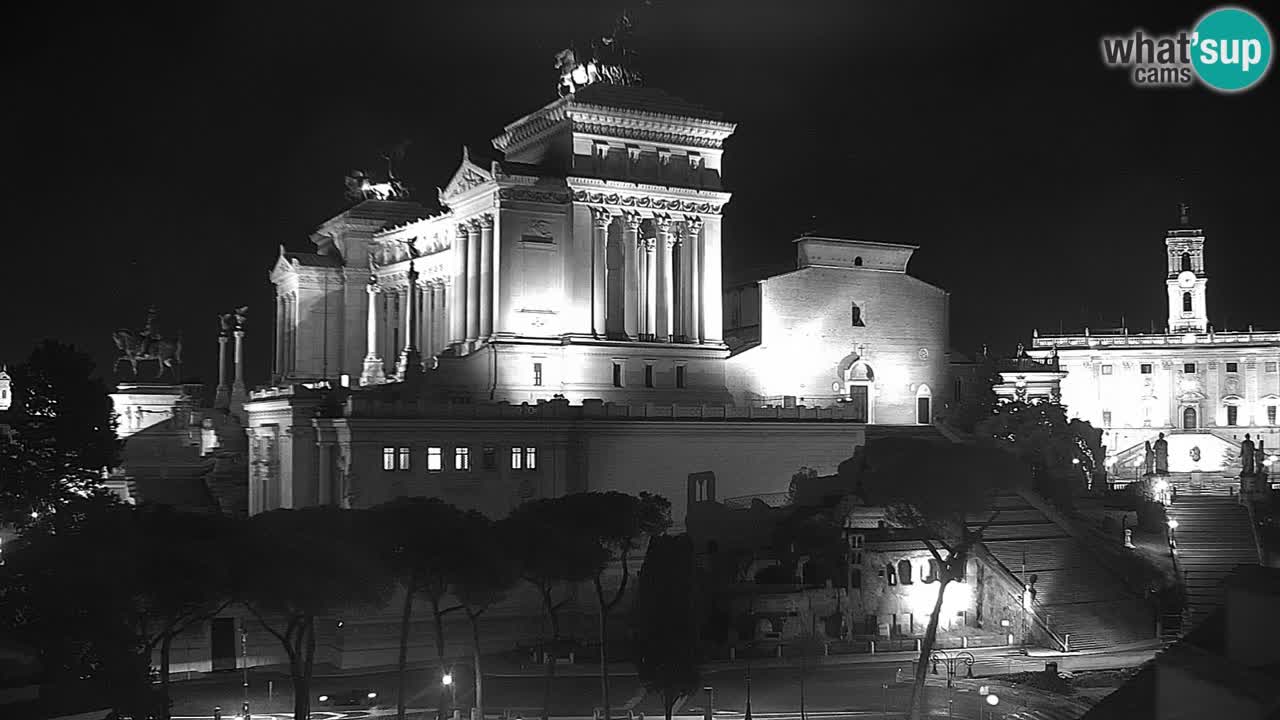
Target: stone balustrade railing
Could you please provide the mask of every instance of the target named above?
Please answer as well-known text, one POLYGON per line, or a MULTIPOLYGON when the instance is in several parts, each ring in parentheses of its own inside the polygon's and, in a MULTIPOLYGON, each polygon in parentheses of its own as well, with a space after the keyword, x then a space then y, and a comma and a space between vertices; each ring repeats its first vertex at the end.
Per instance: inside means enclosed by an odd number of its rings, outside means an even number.
POLYGON ((1032 348, 1110 347, 1123 346, 1141 347, 1146 346, 1163 346, 1197 344, 1243 344, 1280 342, 1280 332, 1221 332, 1199 333, 1135 334, 1091 334, 1087 332, 1081 335, 1043 336, 1033 338, 1032 348))
POLYGON ((713 405, 647 404, 619 404, 587 399, 580 405, 572 405, 566 400, 555 400, 533 404, 514 405, 504 402, 477 404, 440 404, 425 402, 389 402, 383 399, 350 395, 342 414, 349 417, 424 417, 458 419, 518 419, 611 420, 745 421, 834 421, 847 422, 862 421, 851 408, 769 407, 748 407, 713 405))

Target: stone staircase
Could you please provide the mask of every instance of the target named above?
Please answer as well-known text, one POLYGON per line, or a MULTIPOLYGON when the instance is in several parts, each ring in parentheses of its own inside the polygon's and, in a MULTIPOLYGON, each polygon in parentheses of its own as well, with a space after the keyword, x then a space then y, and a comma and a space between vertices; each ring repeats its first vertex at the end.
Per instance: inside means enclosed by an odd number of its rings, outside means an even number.
POLYGON ((1179 568, 1183 575, 1186 591, 1189 621, 1185 629, 1191 629, 1211 612, 1223 604, 1221 581, 1239 564, 1259 564, 1258 551, 1248 511, 1233 498, 1218 495, 1185 493, 1180 491, 1176 502, 1167 509, 1167 516, 1179 524, 1174 531, 1179 568))
POLYGON ((1217 472, 1172 472, 1165 476, 1170 484, 1177 492, 1180 497, 1184 495, 1207 495, 1223 497, 1231 497, 1239 492, 1239 478, 1225 476, 1221 470, 1217 472))
POLYGON ((1075 538, 1020 496, 1011 494, 997 498, 995 507, 1002 511, 985 531, 983 545, 1020 582, 1036 575, 1036 612, 1046 619, 1051 630, 1068 641, 1070 651, 1098 649, 1118 644, 1153 639, 1156 621, 1142 600, 1128 591, 1123 581, 1098 560, 1084 542, 1075 538))

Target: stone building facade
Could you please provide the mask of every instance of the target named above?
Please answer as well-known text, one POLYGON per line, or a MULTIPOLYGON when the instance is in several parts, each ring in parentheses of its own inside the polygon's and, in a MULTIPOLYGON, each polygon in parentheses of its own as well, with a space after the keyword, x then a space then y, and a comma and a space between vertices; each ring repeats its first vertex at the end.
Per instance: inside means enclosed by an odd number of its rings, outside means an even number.
POLYGON ((1206 236, 1203 230, 1192 225, 1185 206, 1179 223, 1165 237, 1165 278, 1168 307, 1167 327, 1164 333, 1149 334, 1085 329, 1082 334, 1035 335, 1028 356, 1058 365, 1061 397, 1071 415, 1088 421, 1104 432, 1103 442, 1109 449, 1109 463, 1118 476, 1131 475, 1143 461, 1145 444, 1164 432, 1169 442, 1169 465, 1172 472, 1229 473, 1238 468, 1239 446, 1247 433, 1270 449, 1280 444, 1280 332, 1248 330, 1220 331, 1209 320, 1207 300, 1208 269, 1204 254, 1206 236))

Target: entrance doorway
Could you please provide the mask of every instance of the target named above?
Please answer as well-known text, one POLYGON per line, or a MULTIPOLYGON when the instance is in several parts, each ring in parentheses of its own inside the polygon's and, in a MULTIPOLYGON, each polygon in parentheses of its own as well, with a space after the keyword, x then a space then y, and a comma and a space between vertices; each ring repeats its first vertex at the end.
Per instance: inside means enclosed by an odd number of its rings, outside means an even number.
POLYGON ((927 397, 917 397, 917 423, 925 425, 931 424, 931 398, 927 397))
POLYGON ((212 659, 212 671, 236 669, 235 645, 236 627, 236 618, 214 618, 211 623, 210 643, 212 659))
POLYGON ((1197 429, 1197 410, 1193 407, 1186 407, 1183 412, 1183 429, 1188 430, 1192 430, 1197 429))
POLYGON ((853 417, 853 421, 866 423, 868 420, 869 398, 869 389, 867 385, 858 385, 856 384, 849 387, 849 403, 852 410, 853 417))

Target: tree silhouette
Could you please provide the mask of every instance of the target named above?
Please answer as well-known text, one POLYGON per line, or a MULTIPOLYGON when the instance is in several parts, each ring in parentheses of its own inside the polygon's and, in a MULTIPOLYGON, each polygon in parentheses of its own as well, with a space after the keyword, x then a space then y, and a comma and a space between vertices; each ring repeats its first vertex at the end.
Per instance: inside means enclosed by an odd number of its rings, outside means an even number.
POLYGON ((841 467, 842 472, 855 472, 870 505, 885 507, 887 519, 895 526, 923 532, 922 542, 938 565, 937 594, 921 646, 909 708, 911 720, 919 720, 923 711, 923 691, 929 657, 935 642, 945 592, 949 584, 965 577, 965 568, 974 545, 981 540, 983 532, 999 513, 991 509, 993 496, 1002 489, 1026 482, 1027 467, 1011 454, 998 449, 906 438, 888 438, 867 444, 854 459, 841 467))
POLYGON ((1093 478, 1101 473, 1104 453, 1101 443, 1101 433, 1086 422, 1078 419, 1068 420, 1065 405, 1046 401, 1031 403, 1015 401, 999 405, 991 416, 979 424, 975 430, 980 442, 1011 452, 1030 468, 1035 490, 1061 507, 1070 509, 1075 494, 1085 489, 1093 478))
POLYGON ((465 559, 454 578, 451 590, 460 603, 471 625, 476 716, 484 718, 483 682, 480 623, 481 618, 488 609, 505 598, 507 593, 519 580, 519 570, 513 559, 511 549, 505 541, 508 536, 499 525, 478 514, 468 516, 462 527, 456 544, 465 559))
POLYGON ((389 599, 391 579, 364 541, 372 532, 370 512, 324 507, 274 510, 254 516, 248 521, 245 548, 253 555, 244 561, 248 569, 244 591, 245 604, 265 629, 279 641, 286 652, 294 693, 294 720, 308 720, 310 713, 310 687, 315 655, 315 622, 318 617, 343 609, 376 606, 389 599))
POLYGON ((639 679, 645 688, 661 697, 666 719, 671 720, 673 707, 678 698, 697 689, 700 683, 698 667, 697 628, 693 603, 695 595, 693 543, 687 535, 655 537, 651 539, 638 579, 638 586, 634 611, 639 638, 635 656, 639 679))

